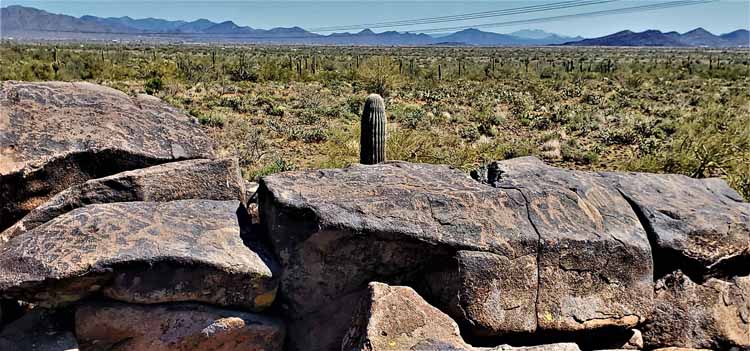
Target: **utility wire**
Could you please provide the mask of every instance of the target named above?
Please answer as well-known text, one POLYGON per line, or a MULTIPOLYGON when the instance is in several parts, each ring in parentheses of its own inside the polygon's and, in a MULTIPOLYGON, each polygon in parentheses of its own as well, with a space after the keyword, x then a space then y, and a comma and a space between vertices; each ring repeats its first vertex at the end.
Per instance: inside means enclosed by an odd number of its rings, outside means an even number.
POLYGON ((524 24, 538 23, 556 21, 568 19, 603 16, 608 15, 622 14, 649 11, 678 7, 702 4, 714 2, 719 0, 680 0, 647 5, 643 5, 630 7, 573 14, 521 20, 492 23, 478 24, 467 26, 461 26, 425 29, 419 29, 413 30, 413 32, 426 33, 431 33, 445 31, 461 30, 472 28, 491 28, 524 24))
MULTIPOLYGON (((573 14, 537 18, 502 22, 477 24, 472 25, 436 28, 411 30, 407 33, 429 33, 460 30, 475 28, 491 28, 524 24, 548 22, 579 18, 593 17, 650 11, 687 6, 710 3, 719 0, 678 0, 676 1, 664 2, 653 4, 573 14)), ((379 34, 361 35, 346 34, 330 35, 323 35, 312 33, 306 35, 284 36, 278 36, 271 33, 261 35, 250 33, 181 33, 159 32, 115 32, 47 30, 38 29, 33 31, 42 32, 71 33, 91 34, 143 36, 174 37, 187 36, 197 38, 202 37, 219 36, 227 38, 248 39, 257 39, 270 41, 284 39, 308 39, 313 40, 320 39, 353 37, 358 38, 377 36, 379 34)))
POLYGON ((528 6, 507 9, 470 13, 448 16, 432 17, 384 22, 322 27, 310 28, 309 30, 315 32, 323 32, 360 29, 370 28, 369 29, 407 26, 425 24, 439 23, 505 16, 562 9, 600 4, 618 1, 621 0, 573 0, 547 4, 528 6))

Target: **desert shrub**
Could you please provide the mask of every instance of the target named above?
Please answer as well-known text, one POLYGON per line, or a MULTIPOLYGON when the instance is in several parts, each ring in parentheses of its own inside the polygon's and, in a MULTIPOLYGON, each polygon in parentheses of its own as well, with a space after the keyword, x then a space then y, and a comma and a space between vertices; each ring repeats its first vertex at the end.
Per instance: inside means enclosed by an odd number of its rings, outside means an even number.
POLYGON ((292 171, 298 168, 292 163, 280 157, 277 157, 271 162, 260 167, 255 168, 251 168, 245 173, 245 178, 249 179, 253 181, 257 181, 261 178, 265 176, 277 173, 291 171, 292 171))
POLYGON ((161 78, 159 77, 155 77, 146 81, 144 85, 144 90, 147 94, 151 95, 155 95, 163 89, 163 83, 161 78))
POLYGON ((405 128, 415 129, 424 126, 426 113, 419 105, 400 105, 396 107, 391 109, 390 120, 402 123, 405 128))
POLYGON ((391 92, 396 88, 399 82, 398 65, 392 58, 383 56, 377 56, 369 59, 361 66, 357 73, 359 83, 357 86, 358 90, 363 90, 369 93, 376 93, 380 95, 384 98, 390 96, 391 92))

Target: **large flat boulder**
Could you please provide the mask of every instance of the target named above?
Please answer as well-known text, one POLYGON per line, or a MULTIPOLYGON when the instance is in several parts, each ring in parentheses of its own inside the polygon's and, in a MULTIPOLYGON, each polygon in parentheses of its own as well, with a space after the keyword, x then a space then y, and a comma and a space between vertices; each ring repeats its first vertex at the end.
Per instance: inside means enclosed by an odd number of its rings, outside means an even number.
POLYGON ((729 276, 740 274, 750 274, 750 203, 744 202, 741 196, 720 179, 695 179, 680 175, 668 174, 661 175, 640 173, 604 173, 603 176, 614 184, 628 200, 639 215, 650 235, 654 246, 654 254, 658 269, 657 276, 665 275, 677 269, 696 277, 729 276))
POLYGON ((646 348, 675 347, 721 350, 738 349, 750 349, 750 276, 736 277, 728 281, 711 278, 701 284, 692 281, 687 275, 678 271, 661 278, 657 283, 654 310, 643 328, 643 337, 646 348))
POLYGON ((89 180, 81 184, 75 185, 53 196, 50 200, 32 210, 20 220, 0 234, 0 243, 7 241, 13 237, 47 222, 62 214, 87 205, 107 203, 141 201, 161 202, 190 199, 225 200, 239 200, 246 203, 244 184, 236 161, 228 159, 220 160, 197 159, 174 162, 120 173, 111 176, 89 180))
POLYGON ((153 305, 149 306, 107 302, 85 304, 78 308, 75 314, 75 330, 84 350, 133 351, 224 351, 249 350, 282 351, 285 333, 284 324, 276 318, 249 313, 193 304, 153 305))
POLYGON ((491 184, 499 188, 521 191, 527 202, 529 218, 540 237, 537 263, 539 267, 539 284, 536 312, 538 328, 542 330, 571 331, 611 327, 633 327, 646 319, 651 309, 653 292, 653 267, 650 246, 647 235, 636 214, 618 191, 595 173, 566 170, 549 166, 534 157, 524 157, 494 163, 490 168, 497 176, 491 184))
POLYGON ((239 201, 181 200, 169 202, 133 202, 89 205, 69 212, 13 238, 0 249, 0 295, 46 305, 56 305, 78 300, 88 295, 99 291, 106 296, 127 302, 150 303, 193 301, 258 310, 268 307, 274 300, 277 282, 275 265, 263 253, 263 247, 248 248, 243 241, 254 242, 251 238, 240 236, 246 213, 239 201))
MULTIPOLYGON (((293 321, 290 334, 296 334, 294 325, 313 325, 323 320, 327 322, 343 308, 338 302, 343 296, 365 288, 370 281, 381 280, 396 284, 418 281, 427 273, 453 261, 456 250, 488 252, 511 261, 521 257, 535 257, 539 238, 529 222, 523 198, 519 191, 498 189, 475 182, 460 171, 441 166, 398 162, 371 166, 356 165, 345 169, 291 172, 264 177, 258 191, 261 220, 284 267, 281 282, 283 305, 293 321)), ((305 340, 301 337, 291 338, 299 350, 327 350, 339 344, 347 325, 329 327, 341 332, 325 340, 314 334, 315 340, 305 340), (309 348, 314 343, 319 347, 309 348)), ((527 296, 535 295, 534 285, 527 296)))
POLYGON ((0 100, 0 230, 4 229, 58 192, 92 178, 99 178, 121 172, 180 159, 209 158, 214 155, 210 140, 197 126, 190 117, 156 98, 144 95, 132 97, 113 89, 88 83, 38 82, 3 81, 0 100))

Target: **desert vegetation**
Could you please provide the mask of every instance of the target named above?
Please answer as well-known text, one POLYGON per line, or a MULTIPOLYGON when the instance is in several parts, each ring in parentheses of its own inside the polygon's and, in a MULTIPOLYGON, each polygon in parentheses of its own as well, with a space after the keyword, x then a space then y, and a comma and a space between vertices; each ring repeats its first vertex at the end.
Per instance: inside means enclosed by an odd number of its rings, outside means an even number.
POLYGON ((427 163, 446 163, 468 172, 490 161, 533 154, 554 165, 585 170, 620 170, 679 173, 695 177, 722 177, 750 200, 750 61, 747 50, 671 49, 517 48, 428 47, 420 48, 207 46, 56 44, 19 44, 5 41, 0 48, 0 76, 2 80, 38 80, 90 81, 110 86, 130 94, 144 93, 157 96, 190 113, 217 142, 222 154, 237 156, 247 180, 289 169, 339 167, 359 161, 360 111, 369 92, 384 96, 388 115, 388 158, 427 163))

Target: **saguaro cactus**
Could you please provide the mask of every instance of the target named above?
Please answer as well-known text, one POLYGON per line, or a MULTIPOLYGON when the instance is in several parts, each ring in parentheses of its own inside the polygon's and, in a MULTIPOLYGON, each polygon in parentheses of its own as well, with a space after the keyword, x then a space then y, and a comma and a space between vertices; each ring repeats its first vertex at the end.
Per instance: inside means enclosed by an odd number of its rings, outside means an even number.
POLYGON ((360 157, 360 163, 365 164, 377 164, 386 161, 386 139, 387 135, 386 128, 386 118, 384 101, 380 95, 371 93, 368 97, 364 106, 361 122, 360 157))

